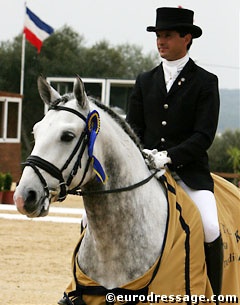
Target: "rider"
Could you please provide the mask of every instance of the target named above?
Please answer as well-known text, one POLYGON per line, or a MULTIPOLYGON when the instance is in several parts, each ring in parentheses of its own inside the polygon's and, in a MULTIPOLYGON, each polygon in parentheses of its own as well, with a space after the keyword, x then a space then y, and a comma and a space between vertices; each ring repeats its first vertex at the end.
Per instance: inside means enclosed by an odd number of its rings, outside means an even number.
POLYGON ((217 127, 219 111, 219 99, 218 80, 216 76, 197 66, 189 56, 188 51, 192 43, 192 39, 200 37, 202 33, 202 29, 193 24, 193 11, 187 9, 162 7, 157 9, 156 25, 147 27, 147 31, 156 33, 157 47, 163 62, 150 71, 142 73, 138 76, 130 99, 127 120, 138 135, 145 148, 144 152, 152 168, 161 168, 167 165, 177 181, 194 201, 200 212, 204 228, 205 244, 205 250, 208 276, 212 286, 214 294, 220 295, 221 291, 223 260, 223 249, 214 194, 214 184, 209 169, 207 151, 213 141, 217 127))

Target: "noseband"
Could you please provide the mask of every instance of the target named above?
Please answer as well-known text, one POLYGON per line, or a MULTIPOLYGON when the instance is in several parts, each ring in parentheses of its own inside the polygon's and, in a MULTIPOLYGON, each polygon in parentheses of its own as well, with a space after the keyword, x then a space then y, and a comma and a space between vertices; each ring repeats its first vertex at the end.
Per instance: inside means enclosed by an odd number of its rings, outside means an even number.
MULTIPOLYGON (((79 166, 81 169, 81 160, 84 152, 89 142, 89 133, 87 128, 85 128, 78 140, 72 152, 67 160, 61 169, 57 168, 57 167, 46 160, 34 155, 30 155, 23 164, 26 166, 30 166, 34 171, 39 178, 43 186, 45 192, 45 196, 49 199, 49 189, 46 181, 40 172, 38 168, 42 169, 55 178, 59 181, 60 192, 58 197, 58 201, 63 201, 66 197, 68 193, 74 193, 80 186, 83 182, 85 178, 87 172, 92 158, 93 157, 89 156, 88 161, 85 167, 83 176, 80 182, 77 187, 70 191, 67 190, 77 172, 79 166), (67 168, 74 157, 78 152, 78 156, 71 171, 69 176, 65 182, 63 175, 63 171, 67 168)), ((87 124, 87 118, 79 112, 73 109, 64 106, 54 105, 49 108, 49 110, 62 110, 73 113, 83 120, 87 124)))

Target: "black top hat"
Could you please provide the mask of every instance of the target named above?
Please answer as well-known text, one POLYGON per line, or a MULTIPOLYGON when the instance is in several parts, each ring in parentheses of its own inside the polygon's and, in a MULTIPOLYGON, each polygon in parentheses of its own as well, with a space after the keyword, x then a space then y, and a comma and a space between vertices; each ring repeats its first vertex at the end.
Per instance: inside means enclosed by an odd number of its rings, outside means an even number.
POLYGON ((178 30, 183 31, 189 33, 191 33, 193 38, 197 38, 201 36, 202 32, 201 28, 195 25, 193 25, 193 18, 194 12, 191 10, 180 8, 167 7, 163 7, 156 10, 157 14, 156 19, 156 26, 149 26, 147 27, 147 31, 152 32, 154 32, 162 30, 178 30))

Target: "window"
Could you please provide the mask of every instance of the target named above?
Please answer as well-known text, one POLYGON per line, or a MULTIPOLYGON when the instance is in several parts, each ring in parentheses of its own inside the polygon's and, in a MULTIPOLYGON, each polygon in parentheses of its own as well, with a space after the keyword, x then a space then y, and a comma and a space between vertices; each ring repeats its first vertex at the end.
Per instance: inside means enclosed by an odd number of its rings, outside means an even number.
POLYGON ((0 95, 0 142, 20 142, 21 122, 21 111, 22 101, 21 97, 9 96, 4 96, 0 95))
POLYGON ((0 138, 3 138, 4 122, 4 105, 5 105, 4 101, 1 101, 0 99, 0 138))
MULTIPOLYGON (((127 109, 127 103, 133 87, 135 83, 135 80, 123 79, 109 79, 87 78, 83 78, 82 80, 84 83, 85 90, 87 94, 99 100, 104 104, 110 107, 123 117, 125 117, 127 109)), ((66 78, 52 77, 48 77, 47 81, 61 94, 72 91, 75 78, 66 78)), ((48 109, 48 105, 45 105, 45 114, 48 109)))

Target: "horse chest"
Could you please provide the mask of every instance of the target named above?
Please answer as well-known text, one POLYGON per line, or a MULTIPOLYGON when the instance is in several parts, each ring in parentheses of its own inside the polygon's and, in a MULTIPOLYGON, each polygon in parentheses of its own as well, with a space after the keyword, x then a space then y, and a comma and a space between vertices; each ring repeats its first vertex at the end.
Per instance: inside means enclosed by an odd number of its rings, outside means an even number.
POLYGON ((151 243, 143 242, 148 238, 143 236, 137 236, 131 239, 131 237, 127 243, 125 236, 121 236, 113 243, 104 244, 103 246, 95 248, 92 239, 88 240, 87 235, 82 239, 79 251, 77 257, 78 263, 81 269, 86 275, 95 280, 95 281, 108 288, 117 287, 129 282, 137 278, 149 270, 150 266, 152 266, 160 254, 161 250, 162 238, 158 241, 155 241, 154 249, 151 243))

